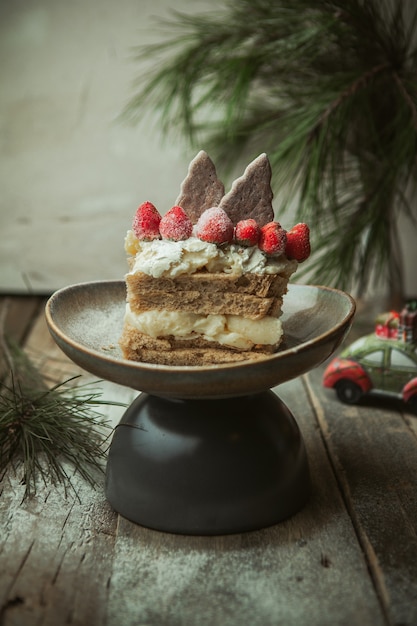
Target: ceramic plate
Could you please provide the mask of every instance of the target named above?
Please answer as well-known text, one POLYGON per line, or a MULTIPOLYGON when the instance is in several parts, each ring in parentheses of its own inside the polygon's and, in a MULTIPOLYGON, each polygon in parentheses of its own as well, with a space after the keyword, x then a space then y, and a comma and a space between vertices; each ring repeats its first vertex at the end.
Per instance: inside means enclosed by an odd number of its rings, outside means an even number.
POLYGON ((154 395, 175 398, 215 398, 241 396, 266 390, 306 372, 319 364, 331 355, 349 330, 355 310, 355 303, 349 295, 339 290, 318 286, 291 284, 285 297, 282 317, 285 340, 278 352, 258 360, 230 364, 207 366, 167 366, 128 361, 122 357, 117 343, 122 330, 125 305, 125 285, 123 281, 101 281, 72 285, 53 293, 46 306, 46 317, 51 334, 64 353, 84 369, 99 377, 154 395))

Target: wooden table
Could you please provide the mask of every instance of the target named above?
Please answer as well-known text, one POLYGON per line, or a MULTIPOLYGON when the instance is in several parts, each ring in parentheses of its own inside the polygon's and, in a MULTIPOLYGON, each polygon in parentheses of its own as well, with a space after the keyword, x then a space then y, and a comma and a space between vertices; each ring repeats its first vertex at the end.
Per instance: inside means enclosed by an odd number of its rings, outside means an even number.
MULTIPOLYGON (((280 386, 279 394, 296 416, 305 440, 312 473, 312 494, 308 505, 291 519, 267 529, 236 535, 207 537, 170 535, 140 527, 115 514, 104 498, 103 477, 95 490, 74 474, 75 493, 64 494, 60 487, 40 486, 35 498, 21 502, 24 488, 13 471, 0 478, 0 626, 58 626, 62 624, 120 626, 258 626, 417 625, 417 418, 407 412, 400 403, 370 401, 354 407, 341 405, 332 392, 321 387, 322 366, 303 377, 280 386)), ((44 322, 44 298, 11 297, 6 330, 24 344, 30 354, 43 354, 43 370, 65 377, 80 371, 55 347, 44 322)), ((107 382, 103 383, 103 397, 130 403, 136 392, 107 382)), ((116 425, 124 410, 119 407, 109 407, 108 415, 116 425)))

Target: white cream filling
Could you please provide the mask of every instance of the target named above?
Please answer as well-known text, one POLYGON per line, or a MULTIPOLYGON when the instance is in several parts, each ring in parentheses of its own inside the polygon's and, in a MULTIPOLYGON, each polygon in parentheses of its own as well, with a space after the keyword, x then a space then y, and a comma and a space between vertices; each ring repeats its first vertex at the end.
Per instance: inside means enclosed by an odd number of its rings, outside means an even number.
POLYGON ((191 274, 203 269, 211 273, 224 273, 239 276, 246 273, 265 274, 276 274, 284 272, 288 276, 297 270, 298 263, 294 260, 289 261, 283 254, 277 257, 266 257, 257 246, 246 247, 235 244, 220 246, 202 241, 196 237, 191 237, 183 241, 172 241, 161 239, 150 241, 138 241, 131 229, 127 234, 125 241, 125 250, 135 257, 133 266, 130 273, 142 272, 155 278, 165 276, 174 277, 184 274, 191 274))
POLYGON ((220 344, 241 349, 251 349, 254 344, 271 345, 278 343, 282 336, 282 324, 278 318, 268 316, 258 320, 252 320, 234 315, 203 315, 180 311, 152 310, 137 314, 131 311, 129 304, 126 305, 125 321, 134 328, 154 338, 171 335, 184 340, 195 338, 196 334, 210 341, 215 341, 220 344))

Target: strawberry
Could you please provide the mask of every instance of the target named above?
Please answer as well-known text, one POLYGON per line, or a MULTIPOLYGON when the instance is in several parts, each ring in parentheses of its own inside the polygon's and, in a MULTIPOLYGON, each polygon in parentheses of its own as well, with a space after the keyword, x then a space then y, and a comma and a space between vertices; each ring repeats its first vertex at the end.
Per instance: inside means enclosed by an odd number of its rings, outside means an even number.
POLYGON ((191 220, 185 212, 180 206, 173 206, 162 218, 159 225, 159 231, 163 238, 175 241, 178 241, 187 239, 191 236, 193 227, 191 220))
POLYGON ((245 246, 255 246, 258 242, 260 234, 260 229, 255 219, 250 218, 250 219, 241 220, 236 224, 234 237, 236 242, 240 245, 245 246))
POLYGON ((159 225, 161 220, 161 216, 153 204, 149 202, 145 202, 139 206, 133 220, 132 229, 138 240, 151 240, 160 238, 159 225))
POLYGON ((233 241, 234 225, 225 211, 218 207, 211 207, 213 208, 206 209, 200 216, 196 225, 196 233, 197 237, 204 241, 217 244, 217 245, 233 241))
POLYGON ((285 253, 288 259, 295 259, 299 262, 305 261, 309 256, 311 251, 309 235, 310 231, 308 225, 304 223, 299 223, 293 227, 290 231, 287 232, 287 241, 285 249, 285 253))
POLYGON ((286 232, 278 222, 272 221, 263 226, 260 230, 260 236, 258 244, 260 250, 269 256, 277 256, 285 252, 286 238, 286 232))

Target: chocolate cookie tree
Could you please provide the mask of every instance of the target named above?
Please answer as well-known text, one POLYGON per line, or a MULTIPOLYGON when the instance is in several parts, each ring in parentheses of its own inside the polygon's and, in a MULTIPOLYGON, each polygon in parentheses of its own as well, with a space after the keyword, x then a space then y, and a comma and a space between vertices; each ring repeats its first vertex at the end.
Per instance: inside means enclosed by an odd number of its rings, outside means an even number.
POLYGON ((143 116, 144 105, 159 111, 164 132, 177 130, 195 146, 204 147, 224 169, 243 154, 248 159, 264 151, 269 154, 274 175, 273 185, 284 206, 296 200, 298 219, 314 224, 314 252, 308 270, 313 272, 312 280, 362 292, 376 276, 388 281, 391 299, 396 301, 403 296, 403 273, 397 226, 398 213, 403 212, 415 221, 415 211, 406 200, 406 186, 416 179, 417 131, 417 52, 416 41, 417 8, 412 3, 382 0, 287 0, 231 0, 223 10, 200 16, 177 13, 167 25, 169 34, 164 43, 138 50, 139 57, 152 56, 158 62, 147 77, 141 77, 141 88, 125 109, 126 116, 134 121, 143 116))

